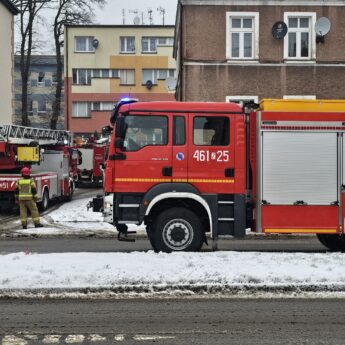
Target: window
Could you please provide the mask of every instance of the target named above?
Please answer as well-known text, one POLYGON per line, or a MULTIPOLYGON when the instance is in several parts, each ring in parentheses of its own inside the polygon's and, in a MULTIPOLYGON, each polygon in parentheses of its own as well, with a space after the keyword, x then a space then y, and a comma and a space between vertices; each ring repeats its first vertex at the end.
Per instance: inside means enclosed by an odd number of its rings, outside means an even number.
POLYGON ((175 70, 173 69, 143 69, 142 72, 142 84, 145 85, 148 80, 151 80, 153 84, 157 84, 157 80, 164 80, 168 77, 174 77, 175 75, 175 70))
POLYGON ((94 69, 92 73, 92 77, 95 78, 100 78, 101 76, 101 70, 99 69, 94 69))
POLYGON ((173 46, 174 42, 174 38, 172 37, 160 37, 156 40, 158 40, 157 45, 160 46, 173 46))
POLYGON ((316 19, 316 13, 306 12, 298 12, 294 13, 290 12, 286 12, 284 15, 284 20, 288 26, 288 33, 284 39, 284 58, 287 59, 310 60, 316 58, 315 51, 315 37, 314 30, 316 19))
POLYGON ((134 53, 135 51, 135 37, 120 37, 120 52, 123 53, 134 53))
POLYGON ((213 146, 225 146, 229 145, 230 141, 230 129, 229 118, 225 117, 194 117, 194 131, 193 135, 194 145, 213 146))
POLYGON ((85 118, 90 117, 91 113, 91 103, 89 102, 73 102, 72 105, 72 116, 75 117, 81 117, 85 118))
POLYGON ((155 37, 143 37, 142 40, 142 52, 151 53, 156 53, 157 51, 157 38, 155 37))
POLYGON ((119 70, 120 78, 120 84, 123 85, 135 85, 135 70, 129 69, 119 70))
POLYGON ((91 82, 92 70, 86 69, 73 69, 73 84, 80 85, 91 85, 91 82))
POLYGON ((42 71, 38 73, 38 86, 44 86, 45 84, 45 72, 42 72, 42 71))
POLYGON ((127 152, 133 151, 137 151, 146 146, 167 145, 168 141, 168 121, 167 117, 163 116, 130 116, 125 117, 126 122, 127 126, 124 143, 127 152))
POLYGON ((227 12, 227 59, 236 59, 240 60, 247 59, 247 60, 254 59, 258 59, 258 53, 259 47, 258 43, 259 39, 259 13, 255 12, 227 12))
POLYGON ((54 71, 52 74, 52 83, 54 86, 57 82, 57 75, 54 71))
POLYGON ((40 99, 37 101, 38 107, 38 113, 43 113, 43 112, 45 113, 47 109, 46 104, 46 100, 44 99, 40 99))
POLYGON ((184 145, 186 142, 186 132, 185 117, 181 116, 174 116, 173 121, 174 122, 173 143, 175 145, 184 145))
POLYGON ((114 109, 114 102, 93 102, 91 106, 91 110, 94 111, 110 111, 114 109))
POLYGON ((94 38, 93 36, 78 36, 80 37, 75 37, 75 52, 94 52, 95 50, 92 43, 94 38))

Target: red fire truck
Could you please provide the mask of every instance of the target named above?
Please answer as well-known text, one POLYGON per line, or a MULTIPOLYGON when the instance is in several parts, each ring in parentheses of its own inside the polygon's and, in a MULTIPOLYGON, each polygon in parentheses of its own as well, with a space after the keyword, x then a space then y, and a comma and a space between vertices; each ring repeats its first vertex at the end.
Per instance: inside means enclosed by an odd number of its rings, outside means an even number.
POLYGON ((80 144, 75 147, 80 151, 81 161, 78 167, 78 176, 77 187, 85 183, 89 184, 93 184, 96 186, 102 185, 103 179, 103 173, 102 166, 104 165, 105 159, 108 149, 108 139, 104 138, 91 143, 80 144))
POLYGON ((39 205, 42 210, 47 209, 51 199, 60 198, 71 199, 74 191, 74 181, 77 176, 78 152, 70 146, 72 140, 72 136, 70 132, 56 130, 42 129, 12 125, 3 125, 0 130, 0 205, 1 209, 11 209, 14 205, 14 191, 17 180, 20 178, 20 171, 23 166, 31 166, 31 176, 35 181, 39 197, 39 205))
POLYGON ((236 104, 226 103, 159 102, 145 103, 126 100, 117 105, 110 120, 114 127, 105 173, 104 196, 93 200, 94 211, 101 210, 106 221, 116 225, 120 238, 128 235, 126 223, 145 224, 150 241, 155 251, 198 251, 209 234, 216 244, 218 236, 229 235, 236 237, 244 237, 247 227, 258 233, 275 234, 316 234, 322 243, 332 250, 345 250, 344 220, 345 210, 345 101, 295 100, 264 100, 258 105, 247 105, 243 108, 236 104))

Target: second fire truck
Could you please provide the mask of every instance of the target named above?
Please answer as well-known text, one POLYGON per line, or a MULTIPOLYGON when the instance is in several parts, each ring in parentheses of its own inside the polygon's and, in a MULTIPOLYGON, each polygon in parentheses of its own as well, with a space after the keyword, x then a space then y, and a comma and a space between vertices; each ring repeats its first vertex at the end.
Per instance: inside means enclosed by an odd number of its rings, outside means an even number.
POLYGON ((127 236, 127 224, 145 224, 150 241, 155 251, 194 251, 199 250, 209 234, 215 243, 220 236, 229 235, 236 237, 244 237, 247 227, 258 233, 275 234, 316 234, 323 244, 333 250, 345 250, 345 101, 295 100, 263 100, 256 110, 252 104, 244 108, 232 103, 152 102, 145 103, 126 100, 118 104, 110 120, 114 127, 105 172, 104 196, 93 200, 94 210, 102 211, 106 221, 115 225, 123 238, 127 236))
POLYGON ((21 177, 20 171, 23 166, 31 166, 31 176, 35 181, 37 189, 39 206, 43 210, 47 209, 50 201, 57 198, 69 200, 72 198, 74 190, 74 182, 77 176, 78 154, 77 150, 71 147, 72 137, 72 133, 65 131, 33 128, 13 125, 3 125, 0 130, 0 205, 1 209, 12 209, 15 203, 14 194, 16 182, 21 177))

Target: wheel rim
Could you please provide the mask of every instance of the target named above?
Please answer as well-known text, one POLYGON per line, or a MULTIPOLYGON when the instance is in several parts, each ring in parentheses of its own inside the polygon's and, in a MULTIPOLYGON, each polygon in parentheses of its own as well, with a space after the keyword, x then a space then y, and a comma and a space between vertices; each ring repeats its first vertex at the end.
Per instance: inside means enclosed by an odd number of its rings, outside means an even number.
POLYGON ((163 240, 167 247, 173 250, 177 251, 186 249, 191 243, 193 239, 194 235, 193 227, 186 220, 182 219, 173 219, 167 223, 164 227, 162 232, 163 240))

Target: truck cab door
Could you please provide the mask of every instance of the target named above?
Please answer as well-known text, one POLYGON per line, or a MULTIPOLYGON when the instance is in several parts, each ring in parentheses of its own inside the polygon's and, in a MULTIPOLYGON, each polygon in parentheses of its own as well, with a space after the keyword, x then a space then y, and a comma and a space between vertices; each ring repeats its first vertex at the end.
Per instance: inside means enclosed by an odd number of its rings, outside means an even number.
POLYGON ((228 194, 233 194, 235 190, 235 174, 237 173, 235 169, 235 115, 223 114, 189 114, 189 152, 188 181, 196 187, 201 193, 228 194))
POLYGON ((130 114, 125 117, 125 124, 126 128, 125 132, 123 154, 123 158, 115 160, 114 179, 114 192, 121 193, 145 193, 156 184, 170 182, 172 181, 172 150, 170 129, 172 120, 165 114, 153 114, 141 113, 139 114, 130 114))

